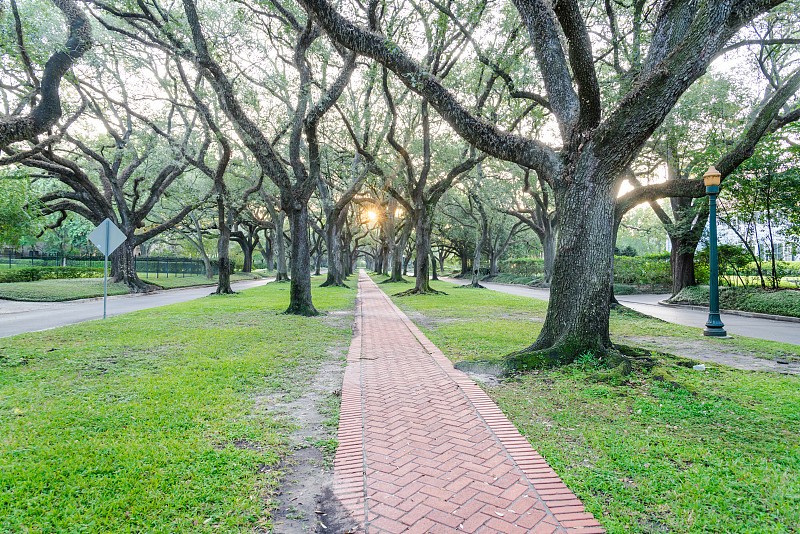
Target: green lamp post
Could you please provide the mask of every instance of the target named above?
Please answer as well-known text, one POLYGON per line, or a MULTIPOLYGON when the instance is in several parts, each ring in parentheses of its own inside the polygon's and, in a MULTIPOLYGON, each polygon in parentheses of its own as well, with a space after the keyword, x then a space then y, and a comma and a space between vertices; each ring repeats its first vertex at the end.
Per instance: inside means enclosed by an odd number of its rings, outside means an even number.
POLYGON ((703 176, 704 182, 710 201, 709 224, 710 252, 710 284, 709 314, 703 336, 720 337, 726 337, 727 335, 720 317, 719 310, 718 271, 716 199, 720 189, 721 173, 712 165, 703 176))

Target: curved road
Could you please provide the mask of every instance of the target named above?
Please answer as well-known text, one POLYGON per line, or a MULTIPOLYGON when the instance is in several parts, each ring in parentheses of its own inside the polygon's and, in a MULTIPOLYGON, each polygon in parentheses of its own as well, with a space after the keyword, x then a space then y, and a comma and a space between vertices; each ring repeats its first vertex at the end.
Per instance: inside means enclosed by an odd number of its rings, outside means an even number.
MULTIPOLYGON (((720 314, 725 329, 729 334, 775 341, 800 345, 800 323, 725 314, 720 314)), ((618 301, 628 307, 640 312, 672 323, 703 328, 708 317, 708 312, 681 307, 675 307, 659 305, 658 301, 668 298, 668 295, 643 294, 645 295, 617 295, 618 301)), ((549 300, 549 290, 528 287, 487 282, 481 282, 482 285, 492 290, 515 295, 537 298, 543 300, 549 300)), ((447 278, 446 281, 462 285, 467 285, 469 281, 447 278)))
MULTIPOLYGON (((0 338, 28 332, 39 331, 101 318, 103 311, 102 297, 55 303, 27 302, 0 300, 0 338)), ((165 290, 146 294, 109 296, 107 306, 107 316, 111 316, 192 300, 209 295, 213 290, 213 285, 189 288, 165 290)), ((275 278, 234 282, 230 285, 237 291, 266 284, 275 278)))

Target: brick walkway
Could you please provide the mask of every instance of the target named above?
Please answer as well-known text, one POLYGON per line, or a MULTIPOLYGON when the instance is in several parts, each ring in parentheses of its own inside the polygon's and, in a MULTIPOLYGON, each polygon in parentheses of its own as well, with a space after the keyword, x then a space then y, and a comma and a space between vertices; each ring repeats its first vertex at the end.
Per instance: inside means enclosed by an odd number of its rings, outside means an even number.
POLYGON ((464 374, 454 369, 449 361, 363 272, 359 278, 359 294, 354 329, 343 386, 338 448, 335 460, 335 493, 351 513, 364 525, 364 534, 391 533, 543 533, 560 532, 589 534, 605 532, 591 514, 585 512, 582 504, 480 388, 464 374))

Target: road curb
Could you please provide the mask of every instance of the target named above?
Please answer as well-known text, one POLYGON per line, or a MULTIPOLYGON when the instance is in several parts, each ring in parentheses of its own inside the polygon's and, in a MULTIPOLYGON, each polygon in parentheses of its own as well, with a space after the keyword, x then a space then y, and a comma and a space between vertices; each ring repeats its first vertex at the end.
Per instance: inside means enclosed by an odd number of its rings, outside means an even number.
MULTIPOLYGON (((720 309, 720 313, 739 316, 773 320, 787 322, 800 323, 800 318, 796 317, 769 314, 754 312, 749 312, 737 310, 720 309)), ((707 311, 709 307, 703 306, 671 303, 664 301, 659 301, 658 304, 666 307, 690 309, 700 311, 707 311)))

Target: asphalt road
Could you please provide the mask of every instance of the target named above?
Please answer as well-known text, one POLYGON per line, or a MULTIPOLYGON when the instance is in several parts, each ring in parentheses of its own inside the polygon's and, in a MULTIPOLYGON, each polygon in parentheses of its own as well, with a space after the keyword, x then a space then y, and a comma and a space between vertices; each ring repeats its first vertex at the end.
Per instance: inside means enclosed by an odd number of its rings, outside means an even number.
MULTIPOLYGON (((0 300, 0 337, 14 336, 21 333, 39 331, 101 318, 103 313, 103 299, 103 297, 55 303, 27 302, 0 300)), ((192 300, 209 295, 215 288, 206 286, 180 289, 165 290, 146 294, 110 296, 107 303, 107 316, 112 316, 192 300)), ((274 279, 264 279, 233 282, 232 287, 237 291, 263 285, 274 279)))
MULTIPOLYGON (((724 314, 720 315, 726 331, 733 336, 741 336, 782 342, 800 345, 800 323, 724 314)), ((641 294, 643 295, 617 295, 618 302, 637 311, 672 323, 703 328, 708 317, 708 312, 681 307, 675 307, 659 305, 659 301, 666 299, 670 295, 641 294)), ((522 286, 482 282, 482 285, 492 290, 515 295, 537 298, 543 300, 549 300, 549 290, 522 286)), ((447 278, 448 282, 466 285, 470 281, 447 278)))

